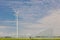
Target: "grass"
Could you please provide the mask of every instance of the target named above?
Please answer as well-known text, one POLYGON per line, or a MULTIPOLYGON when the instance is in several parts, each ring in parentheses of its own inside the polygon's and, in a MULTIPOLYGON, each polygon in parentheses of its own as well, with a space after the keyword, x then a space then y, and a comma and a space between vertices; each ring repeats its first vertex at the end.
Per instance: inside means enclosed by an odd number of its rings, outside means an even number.
POLYGON ((60 40, 60 38, 31 38, 33 39, 25 38, 0 38, 0 40, 60 40))
POLYGON ((18 38, 0 38, 0 40, 21 40, 18 38))

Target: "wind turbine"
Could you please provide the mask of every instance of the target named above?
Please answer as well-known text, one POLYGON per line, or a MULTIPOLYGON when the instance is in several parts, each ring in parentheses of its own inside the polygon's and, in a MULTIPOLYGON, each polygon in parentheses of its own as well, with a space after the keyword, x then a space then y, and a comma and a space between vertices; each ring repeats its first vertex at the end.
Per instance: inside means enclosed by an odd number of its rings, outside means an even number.
POLYGON ((16 37, 19 37, 18 28, 18 13, 19 15, 18 9, 17 11, 14 7, 13 9, 16 14, 15 13, 16 19, 16 30, 17 28, 16 33, 16 37))
POLYGON ((19 37, 18 28, 18 13, 16 13, 16 20, 17 32, 17 37, 19 37))

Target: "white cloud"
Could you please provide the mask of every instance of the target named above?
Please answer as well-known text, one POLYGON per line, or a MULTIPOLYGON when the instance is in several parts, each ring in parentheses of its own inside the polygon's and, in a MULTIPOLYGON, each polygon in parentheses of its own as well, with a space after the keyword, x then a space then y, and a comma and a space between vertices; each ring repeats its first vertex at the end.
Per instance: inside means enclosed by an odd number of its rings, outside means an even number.
POLYGON ((12 31, 9 30, 13 28, 14 30, 14 27, 8 26, 0 26, 0 37, 8 36, 12 36, 12 37, 16 36, 16 31, 12 30, 12 31), (9 31, 10 31, 10 32, 9 33, 9 31), (13 35, 13 33, 14 33, 14 34, 13 35))
POLYGON ((0 30, 0 37, 1 37, 7 36, 16 37, 16 32, 9 32, 11 33, 5 32, 1 32, 0 30))
POLYGON ((59 9, 55 9, 53 10, 52 10, 48 13, 51 14, 47 16, 38 21, 39 22, 43 24, 46 24, 44 25, 53 29, 53 34, 57 36, 59 36, 60 34, 60 30, 59 32, 60 28, 60 10, 59 9))
POLYGON ((3 35, 3 32, 0 32, 0 36, 3 35))
MULTIPOLYGON (((21 23, 19 22, 19 26, 20 26, 20 23, 22 25, 22 27, 24 27, 28 29, 25 29, 21 31, 20 34, 28 34, 28 33, 34 34, 34 33, 39 33, 39 32, 42 32, 42 30, 46 30, 50 28, 54 29, 53 33, 54 33, 54 35, 60 35, 59 29, 60 30, 60 27, 59 26, 60 26, 60 18, 59 18, 60 17, 60 12, 59 12, 60 10, 56 10, 56 9, 52 10, 50 12, 48 12, 49 13, 49 15, 37 21, 38 22, 38 24, 37 23, 35 24, 35 23, 27 23, 27 22, 21 23), (40 29, 41 27, 42 29, 40 29), (40 24, 41 23, 41 24, 40 24)), ((29 18, 30 19, 30 17, 28 17, 27 15, 24 16, 24 14, 23 13, 27 12, 27 13, 37 13, 35 12, 36 11, 38 12, 41 11, 39 10, 40 7, 36 7, 36 4, 35 7, 34 6, 30 8, 28 6, 23 6, 21 5, 22 3, 18 3, 17 1, 16 3, 12 3, 12 4, 16 4, 11 6, 13 6, 13 10, 16 14, 15 15, 17 15, 17 12, 19 15, 20 16, 20 13, 22 13, 24 18, 24 19, 28 19, 29 18), (20 10, 20 6, 22 6, 20 10), (35 10, 35 11, 32 10, 35 10), (26 10, 28 10, 26 11, 26 10), (17 4, 17 5, 16 5, 17 4), (20 5, 20 6, 19 5, 20 5), (18 6, 19 6, 19 7, 18 6), (23 9, 22 9, 23 8, 23 9)), ((31 0, 33 3, 32 4, 34 4, 35 2, 39 2, 39 0, 38 1, 37 0, 31 0)), ((53 1, 51 0, 52 1, 52 4, 55 4, 54 0, 53 1)), ((32 20, 34 19, 31 16, 32 20)), ((49 3, 50 1, 48 1, 49 3)))
POLYGON ((0 26, 0 29, 12 28, 16 28, 15 27, 5 26, 0 26))
POLYGON ((18 26, 22 25, 26 27, 27 28, 44 28, 46 26, 40 23, 29 23, 25 22, 21 23, 19 22, 20 25, 18 26))
POLYGON ((7 28, 11 28, 8 26, 0 26, 0 28, 4 29, 7 28))
MULTIPOLYGON (((20 25, 18 26, 22 25, 22 27, 26 28, 21 31, 19 31, 21 35, 22 34, 29 34, 27 33, 34 34, 35 35, 45 31, 48 31, 49 28, 49 30, 52 29, 53 30, 52 34, 53 33, 52 35, 59 36, 60 34, 60 10, 57 9, 53 10, 52 10, 47 13, 50 15, 45 16, 45 17, 37 21, 37 23, 33 23, 21 22, 23 23, 19 22, 20 25)), ((51 31, 50 30, 50 32, 51 32, 51 31)))
POLYGON ((41 32, 49 29, 50 28, 46 27, 46 25, 38 23, 29 23, 25 22, 21 23, 19 21, 19 28, 20 28, 21 25, 23 28, 22 30, 19 29, 19 36, 20 35, 25 34, 23 35, 31 34, 32 36, 40 33, 41 32))
POLYGON ((43 1, 45 0, 31 0, 31 2, 35 2, 34 3, 43 1))
POLYGON ((5 26, 0 26, 0 28, 8 28, 5 26))
POLYGON ((0 30, 0 37, 3 37, 8 35, 8 33, 2 32, 0 30))

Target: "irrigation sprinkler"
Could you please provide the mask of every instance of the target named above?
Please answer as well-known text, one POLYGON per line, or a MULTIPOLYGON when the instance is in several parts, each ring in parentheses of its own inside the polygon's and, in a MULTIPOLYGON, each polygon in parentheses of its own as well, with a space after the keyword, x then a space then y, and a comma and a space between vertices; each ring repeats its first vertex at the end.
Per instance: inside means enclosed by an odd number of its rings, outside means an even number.
POLYGON ((27 34, 29 39, 31 40, 32 36, 31 38, 31 34, 27 34))

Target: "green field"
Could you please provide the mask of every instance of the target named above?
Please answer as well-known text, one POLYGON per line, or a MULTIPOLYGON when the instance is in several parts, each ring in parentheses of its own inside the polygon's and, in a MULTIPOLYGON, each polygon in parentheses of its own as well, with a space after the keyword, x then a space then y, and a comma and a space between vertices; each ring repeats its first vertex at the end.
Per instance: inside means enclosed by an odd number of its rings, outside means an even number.
POLYGON ((60 38, 31 38, 33 39, 25 38, 0 38, 0 40, 60 40, 60 38))

